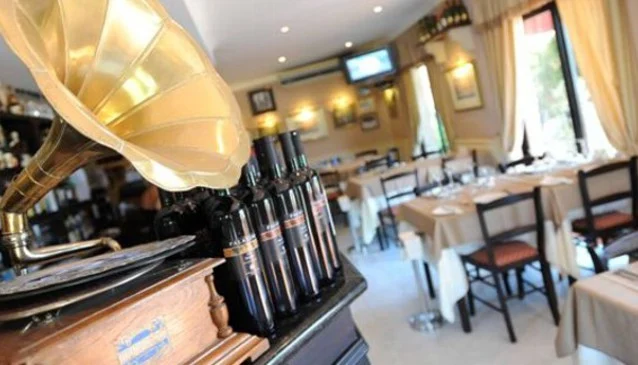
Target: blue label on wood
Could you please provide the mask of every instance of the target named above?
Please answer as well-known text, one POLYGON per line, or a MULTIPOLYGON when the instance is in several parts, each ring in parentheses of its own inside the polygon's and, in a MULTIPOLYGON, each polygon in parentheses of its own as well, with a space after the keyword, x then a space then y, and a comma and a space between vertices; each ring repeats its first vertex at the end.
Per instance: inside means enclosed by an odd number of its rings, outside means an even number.
POLYGON ((119 362, 123 365, 141 365, 153 363, 163 355, 169 347, 170 341, 164 321, 160 318, 155 318, 149 326, 138 331, 130 335, 125 336, 117 341, 116 346, 119 362))

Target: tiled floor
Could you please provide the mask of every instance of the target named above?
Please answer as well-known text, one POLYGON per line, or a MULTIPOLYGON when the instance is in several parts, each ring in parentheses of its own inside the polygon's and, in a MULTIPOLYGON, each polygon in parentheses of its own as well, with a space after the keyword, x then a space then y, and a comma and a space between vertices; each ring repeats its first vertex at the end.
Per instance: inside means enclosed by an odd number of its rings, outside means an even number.
MULTIPOLYGON (((419 310, 419 299, 411 264, 402 260, 400 249, 393 248, 382 252, 372 252, 365 255, 349 253, 349 258, 367 279, 368 289, 351 307, 356 322, 370 347, 369 356, 372 364, 491 364, 572 364, 575 360, 568 358, 558 359, 555 354, 554 340, 557 330, 552 321, 546 298, 539 293, 529 295, 522 301, 514 298, 508 302, 518 340, 516 344, 510 344, 502 314, 477 303, 476 316, 472 317, 473 333, 465 334, 458 323, 447 323, 434 334, 420 333, 411 330, 407 322, 410 315, 419 310)), ((347 229, 341 229, 339 233, 340 246, 344 252, 351 242, 347 229)), ((474 287, 477 293, 483 297, 496 299, 495 289, 474 287)), ((557 284, 560 305, 567 292, 567 281, 557 284)), ((527 279, 540 282, 540 275, 529 268, 525 274, 527 279)))

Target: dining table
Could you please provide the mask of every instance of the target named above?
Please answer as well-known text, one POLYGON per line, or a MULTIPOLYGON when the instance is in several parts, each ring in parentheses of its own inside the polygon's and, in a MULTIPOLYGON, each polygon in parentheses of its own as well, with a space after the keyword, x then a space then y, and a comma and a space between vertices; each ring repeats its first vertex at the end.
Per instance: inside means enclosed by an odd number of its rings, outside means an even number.
MULTIPOLYGON (((442 175, 442 167, 443 157, 435 157, 418 159, 414 161, 400 163, 385 169, 378 169, 366 172, 350 177, 347 181, 344 188, 344 197, 347 201, 341 203, 342 209, 348 213, 349 225, 356 248, 369 245, 374 241, 377 230, 380 224, 378 216, 378 212, 388 207, 383 191, 381 180, 395 174, 411 171, 416 171, 417 179, 416 185, 413 176, 407 176, 393 181, 387 188, 391 190, 413 190, 416 186, 428 182, 428 176, 434 174, 442 175)), ((465 169, 471 169, 473 162, 470 155, 446 156, 449 170, 458 171, 465 169)))
MULTIPOLYGON (((601 352, 611 359, 598 360, 597 363, 615 363, 634 364, 638 363, 638 263, 633 263, 624 268, 606 272, 577 282, 570 288, 555 341, 556 352, 559 357, 563 357, 582 352, 583 347, 593 349, 601 352)), ((589 358, 587 364, 594 363, 589 358)))
MULTIPOLYGON (((484 245, 476 208, 476 203, 486 203, 509 195, 531 191, 537 186, 541 187, 544 216, 546 255, 548 262, 558 271, 576 278, 581 275, 576 260, 576 251, 571 228, 571 220, 584 217, 584 212, 578 184, 578 171, 593 168, 609 161, 598 160, 563 163, 544 163, 511 173, 495 176, 463 186, 445 187, 440 193, 416 198, 400 204, 397 210, 397 218, 405 227, 418 233, 419 239, 403 242, 406 254, 410 260, 421 259, 435 265, 439 280, 439 305, 443 317, 450 321, 455 320, 454 305, 467 294, 468 287, 466 274, 460 256, 472 253, 484 245)), ((497 210, 493 216, 487 218, 487 224, 494 233, 535 222, 533 205, 529 201, 528 206, 524 204, 497 210)), ((629 175, 621 170, 592 179, 588 185, 592 199, 627 189, 630 183, 629 175)), ((601 211, 616 210, 630 211, 632 205, 628 201, 603 206, 601 211)), ((536 241, 532 234, 520 238, 531 245, 536 241)))
POLYGON ((318 169, 318 172, 323 173, 321 172, 337 173, 341 181, 347 181, 350 177, 354 176, 365 166, 367 162, 377 159, 384 156, 374 155, 365 155, 341 162, 333 165, 323 166, 318 169))

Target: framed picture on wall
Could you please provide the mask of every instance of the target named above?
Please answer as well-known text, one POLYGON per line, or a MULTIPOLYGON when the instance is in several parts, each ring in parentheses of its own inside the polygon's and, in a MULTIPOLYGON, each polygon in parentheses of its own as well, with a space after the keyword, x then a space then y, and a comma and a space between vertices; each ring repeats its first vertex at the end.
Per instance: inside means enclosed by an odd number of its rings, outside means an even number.
POLYGON ((377 113, 369 113, 361 116, 360 119, 361 127, 362 131, 369 131, 377 129, 381 126, 379 122, 377 113))
POLYGON ((356 123, 355 107, 354 103, 348 103, 350 104, 336 105, 333 108, 333 114, 334 124, 336 128, 339 128, 356 123))
POLYGON ((267 88, 261 89, 250 91, 248 95, 253 115, 256 115, 276 110, 276 106, 273 94, 272 89, 267 88))
POLYGON ((475 109, 480 108, 483 106, 477 75, 474 63, 470 62, 455 67, 447 71, 445 75, 449 87, 455 110, 460 111, 475 109))
POLYGON ((359 115, 363 115, 371 113, 376 112, 376 109, 375 100, 373 96, 367 96, 367 97, 359 99, 358 106, 358 113, 359 115))
POLYGON ((298 130, 302 141, 314 140, 326 137, 328 136, 328 127, 326 121, 326 113, 324 109, 320 108, 314 109, 304 109, 293 112, 285 119, 287 130, 298 130))

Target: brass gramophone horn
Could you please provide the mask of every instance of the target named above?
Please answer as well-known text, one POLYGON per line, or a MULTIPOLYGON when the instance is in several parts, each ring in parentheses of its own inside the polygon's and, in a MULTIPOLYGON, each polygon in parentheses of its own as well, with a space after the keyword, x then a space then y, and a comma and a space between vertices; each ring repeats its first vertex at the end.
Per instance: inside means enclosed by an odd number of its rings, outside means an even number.
POLYGON ((180 191, 199 186, 215 188, 229 187, 237 181, 241 167, 249 157, 249 139, 241 121, 239 110, 230 90, 211 65, 207 56, 156 0, 0 0, 0 31, 8 44, 27 66, 45 96, 60 116, 55 119, 49 135, 37 154, 9 187, 0 202, 2 229, 2 245, 14 268, 34 263, 55 260, 78 252, 106 245, 116 248, 112 241, 98 240, 51 247, 37 250, 30 248, 30 236, 25 212, 62 180, 88 162, 116 152, 128 159, 144 178, 166 190, 180 191))

